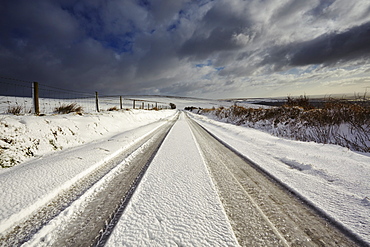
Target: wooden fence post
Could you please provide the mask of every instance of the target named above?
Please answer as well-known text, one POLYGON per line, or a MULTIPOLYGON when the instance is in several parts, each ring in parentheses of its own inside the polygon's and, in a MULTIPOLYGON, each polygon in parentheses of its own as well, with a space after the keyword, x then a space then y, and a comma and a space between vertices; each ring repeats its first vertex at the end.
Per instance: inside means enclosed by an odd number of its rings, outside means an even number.
POLYGON ((133 109, 135 109, 135 100, 133 100, 133 109))
POLYGON ((120 108, 122 111, 123 107, 122 96, 120 96, 120 108))
POLYGON ((99 107, 98 96, 98 92, 95 92, 96 104, 96 109, 98 113, 99 111, 99 107))
POLYGON ((142 102, 142 109, 144 109, 144 102, 142 102))
POLYGON ((38 82, 33 82, 33 94, 34 110, 36 115, 39 115, 40 114, 39 105, 39 86, 38 82))

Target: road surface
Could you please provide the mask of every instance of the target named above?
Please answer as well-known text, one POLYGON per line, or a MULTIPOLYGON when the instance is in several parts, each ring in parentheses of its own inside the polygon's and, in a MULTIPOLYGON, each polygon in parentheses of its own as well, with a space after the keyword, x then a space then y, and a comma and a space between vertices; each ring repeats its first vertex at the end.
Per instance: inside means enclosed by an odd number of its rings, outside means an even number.
POLYGON ((333 226, 324 218, 270 178, 220 143, 197 124, 183 113, 170 132, 153 161, 144 179, 114 230, 108 242, 108 246, 133 246, 137 244, 141 246, 204 246, 264 246, 356 246, 358 245, 333 226), (215 197, 213 189, 218 193, 215 197), (225 222, 220 225, 220 220, 225 222))
POLYGON ((267 176, 253 164, 233 152, 218 141, 193 121, 189 121, 191 127, 193 131, 214 181, 217 187, 223 204, 231 223, 240 245, 245 246, 356 246, 356 244, 350 240, 334 227, 324 218, 272 179, 267 176))
POLYGON ((104 163, 91 173, 78 180, 28 217, 0 238, 1 246, 13 246, 23 244, 27 246, 207 246, 355 246, 363 244, 352 239, 317 212, 272 179, 263 173, 258 168, 226 147, 182 112, 178 120, 170 121, 104 163))

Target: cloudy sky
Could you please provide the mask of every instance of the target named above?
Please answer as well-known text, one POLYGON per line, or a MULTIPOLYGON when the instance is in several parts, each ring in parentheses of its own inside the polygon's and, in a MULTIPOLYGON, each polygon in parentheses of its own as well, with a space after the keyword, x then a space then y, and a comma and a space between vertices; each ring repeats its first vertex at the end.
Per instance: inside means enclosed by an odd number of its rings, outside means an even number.
POLYGON ((362 0, 179 0, 0 0, 0 76, 11 77, 75 90, 92 92, 97 91, 102 94, 147 94, 204 97, 209 98, 262 97, 327 94, 341 93, 348 95, 370 91, 370 0, 362 0))

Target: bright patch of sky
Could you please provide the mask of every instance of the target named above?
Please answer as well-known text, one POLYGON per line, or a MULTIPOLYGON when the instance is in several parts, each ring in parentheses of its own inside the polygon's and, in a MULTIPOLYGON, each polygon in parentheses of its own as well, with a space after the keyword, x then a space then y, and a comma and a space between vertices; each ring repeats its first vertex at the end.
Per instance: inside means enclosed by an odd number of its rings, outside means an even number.
POLYGON ((204 63, 196 64, 195 67, 202 68, 208 66, 212 66, 212 61, 211 60, 207 60, 206 63, 204 63))

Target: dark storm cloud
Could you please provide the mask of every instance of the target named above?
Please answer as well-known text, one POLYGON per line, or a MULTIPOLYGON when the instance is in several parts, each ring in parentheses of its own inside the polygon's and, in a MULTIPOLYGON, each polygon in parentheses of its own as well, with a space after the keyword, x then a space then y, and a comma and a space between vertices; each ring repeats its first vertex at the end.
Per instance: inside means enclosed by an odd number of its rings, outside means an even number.
MULTIPOLYGON (((29 1, 15 0, 13 1, 2 1, 0 24, 1 33, 0 42, 0 75, 41 82, 57 86, 78 90, 103 90, 107 92, 116 92, 117 89, 139 91, 134 85, 135 77, 135 71, 139 69, 141 75, 154 73, 152 64, 160 65, 159 58, 165 56, 165 52, 160 53, 155 47, 162 47, 154 40, 153 50, 146 54, 134 54, 134 47, 137 36, 149 30, 154 30, 147 22, 152 20, 145 8, 136 1, 127 1, 123 4, 119 1, 64 1, 51 1, 41 0, 29 1), (157 56, 153 59, 153 54, 157 56), (147 69, 142 67, 147 65, 147 69)), ((178 4, 162 4, 170 7, 152 12, 156 22, 163 20, 174 14, 165 11, 172 11, 178 4), (163 14, 163 19, 158 15, 163 14)), ((139 51, 148 47, 135 47, 139 51)))
MULTIPOLYGON (((235 29, 236 28, 243 28, 248 24, 247 19, 247 15, 241 11, 234 9, 232 4, 226 2, 222 2, 217 5, 213 5, 213 7, 206 13, 202 19, 201 23, 198 25, 202 25, 206 28, 212 29, 216 27, 229 28, 235 29)), ((243 5, 240 6, 243 8, 243 5)))
POLYGON ((370 22, 359 26, 352 28, 345 32, 339 33, 332 33, 323 35, 315 39, 297 45, 296 51, 291 55, 290 64, 299 66, 311 64, 329 64, 338 62, 344 60, 363 58, 370 55, 370 22))
POLYGON ((275 66, 275 70, 278 70, 287 66, 301 66, 317 64, 321 64, 328 65, 355 59, 367 58, 370 54, 370 22, 353 28, 341 33, 331 33, 322 35, 314 39, 308 41, 291 43, 283 46, 278 46, 268 50, 267 54, 261 64, 271 64, 275 66))
POLYGON ((200 59, 205 59, 209 56, 221 51, 233 50, 242 47, 237 44, 233 38, 236 31, 222 28, 214 28, 208 37, 195 37, 185 42, 179 52, 180 56, 193 56, 197 59, 202 60, 200 59))
POLYGON ((248 27, 250 23, 246 15, 242 11, 234 9, 232 4, 221 2, 221 3, 212 7, 197 24, 197 28, 191 38, 185 41, 183 45, 179 50, 179 55, 182 57, 193 57, 198 60, 206 59, 209 56, 215 55, 219 52, 233 50, 240 48, 242 48, 242 45, 237 43, 236 36, 244 31, 248 27))
POLYGON ((63 83, 68 84, 68 77, 72 75, 82 74, 89 70, 97 62, 102 63, 107 61, 107 55, 98 43, 91 39, 86 38, 80 27, 78 22, 68 13, 55 4, 48 1, 18 1, 9 1, 1 11, 1 33, 6 34, 0 39, 1 51, 1 74, 12 74, 16 77, 20 77, 29 80, 53 81, 57 83, 63 83))
POLYGON ((30 1, 7 1, 6 2, 1 9, 1 20, 0 25, 2 33, 1 44, 6 47, 18 51, 29 47, 34 48, 37 46, 60 45, 66 44, 73 40, 78 39, 79 35, 78 25, 68 14, 61 10, 54 8, 54 6, 46 1, 40 2, 38 4, 30 1))

